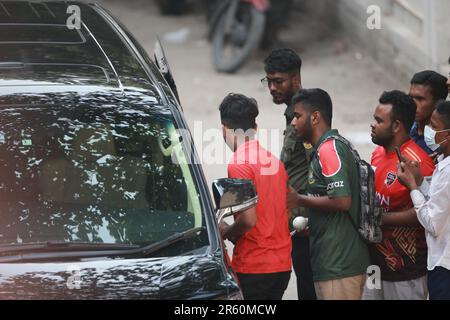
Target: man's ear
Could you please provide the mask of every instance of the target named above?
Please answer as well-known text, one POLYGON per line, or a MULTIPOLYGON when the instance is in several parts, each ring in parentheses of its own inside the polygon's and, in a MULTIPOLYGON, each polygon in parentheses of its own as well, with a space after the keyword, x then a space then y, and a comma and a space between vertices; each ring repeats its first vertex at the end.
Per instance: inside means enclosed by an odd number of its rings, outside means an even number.
POLYGON ((395 120, 393 123, 393 129, 394 133, 396 133, 401 130, 402 126, 402 124, 399 120, 395 120))
POLYGON ((228 126, 224 124, 222 124, 222 129, 223 137, 226 138, 227 136, 227 134, 226 133, 230 131, 228 130, 230 130, 228 126))
POLYGON ((231 129, 227 126, 228 125, 222 124, 222 128, 224 133, 228 130, 233 130, 231 129))
MULTIPOLYGON (((450 137, 450 131, 446 131, 445 133, 447 134, 446 138, 449 139, 450 137)), ((443 129, 446 130, 450 130, 450 129, 443 129)))
POLYGON ((228 132, 230 134, 228 135, 233 135, 233 136, 237 133, 236 131, 240 129, 238 129, 230 128, 229 126, 225 125, 223 125, 223 127, 224 133, 228 132))
POLYGON ((300 74, 296 73, 292 76, 292 82, 293 86, 295 89, 303 87, 301 85, 301 78, 300 74))
POLYGON ((320 112, 318 111, 313 111, 315 112, 311 113, 311 123, 312 125, 317 124, 320 122, 321 116, 320 112))

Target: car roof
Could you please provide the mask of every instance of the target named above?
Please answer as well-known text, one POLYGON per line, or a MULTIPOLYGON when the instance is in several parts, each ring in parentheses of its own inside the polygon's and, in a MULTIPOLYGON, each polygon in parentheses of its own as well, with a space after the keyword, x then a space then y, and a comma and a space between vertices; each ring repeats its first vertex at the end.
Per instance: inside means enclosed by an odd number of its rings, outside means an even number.
POLYGON ((35 93, 74 91, 84 92, 106 90, 124 95, 130 92, 144 92, 160 105, 162 92, 153 77, 158 75, 158 71, 151 61, 146 61, 147 73, 133 45, 124 39, 132 37, 111 18, 106 11, 97 5, 78 2, 54 1, 0 1, 0 73, 0 95, 11 94, 31 91, 35 93), (78 27, 74 18, 72 8, 79 8, 81 22, 78 27))

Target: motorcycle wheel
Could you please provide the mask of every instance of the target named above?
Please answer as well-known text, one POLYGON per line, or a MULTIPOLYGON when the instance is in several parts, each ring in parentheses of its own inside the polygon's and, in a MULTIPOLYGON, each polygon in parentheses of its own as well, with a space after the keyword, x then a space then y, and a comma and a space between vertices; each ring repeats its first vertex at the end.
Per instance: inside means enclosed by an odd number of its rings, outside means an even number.
POLYGON ((233 73, 239 69, 247 59, 258 47, 264 32, 266 19, 265 13, 259 11, 251 5, 247 3, 240 3, 235 17, 233 23, 230 34, 225 34, 225 26, 227 14, 227 10, 224 10, 213 33, 212 41, 213 47, 213 59, 216 70, 220 72, 233 73))

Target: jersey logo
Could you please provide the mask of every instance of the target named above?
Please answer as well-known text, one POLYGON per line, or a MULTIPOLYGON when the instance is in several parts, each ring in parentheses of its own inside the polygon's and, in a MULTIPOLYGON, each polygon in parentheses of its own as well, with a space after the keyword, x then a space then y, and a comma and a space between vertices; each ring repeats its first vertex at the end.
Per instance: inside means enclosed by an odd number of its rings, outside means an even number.
POLYGON ((395 173, 391 172, 389 172, 386 177, 385 181, 385 185, 388 187, 389 187, 396 181, 397 177, 397 175, 395 173))
POLYGON ((304 142, 303 145, 306 150, 312 149, 313 147, 310 143, 304 142))
POLYGON ((308 175, 308 183, 311 185, 315 183, 315 179, 314 178, 313 173, 311 170, 308 175))
POLYGON ((337 152, 334 138, 322 144, 318 152, 319 160, 322 170, 322 174, 326 177, 331 177, 335 175, 340 171, 341 167, 341 160, 337 152))
POLYGON ((327 186, 327 191, 334 190, 332 189, 344 187, 344 181, 337 181, 335 182, 329 183, 327 186))

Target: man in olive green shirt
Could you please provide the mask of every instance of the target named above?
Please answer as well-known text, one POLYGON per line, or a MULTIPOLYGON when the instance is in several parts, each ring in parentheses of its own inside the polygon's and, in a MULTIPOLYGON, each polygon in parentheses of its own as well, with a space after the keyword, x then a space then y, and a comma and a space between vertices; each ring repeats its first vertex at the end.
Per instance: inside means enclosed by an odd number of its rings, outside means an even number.
POLYGON ((292 124, 298 136, 311 143, 314 147, 310 160, 307 187, 307 196, 293 192, 288 195, 288 208, 302 206, 308 208, 309 218, 311 261, 316 292, 318 299, 342 299, 357 300, 361 299, 369 260, 368 248, 356 229, 360 207, 360 184, 357 164, 351 151, 345 144, 331 137, 339 135, 338 130, 331 130, 332 110, 332 104, 330 96, 324 91, 320 89, 301 90, 293 99, 295 107, 294 117, 292 124))
MULTIPOLYGON (((291 102, 292 98, 301 88, 301 74, 300 74, 302 62, 299 56, 292 49, 278 49, 271 52, 269 56, 264 60, 266 76, 262 81, 263 84, 267 85, 273 98, 274 103, 280 105, 285 104, 287 107, 284 113, 286 120, 286 129, 284 133, 284 140, 283 147, 280 158, 284 165, 289 177, 289 183, 298 193, 306 193, 306 184, 308 169, 308 162, 307 151, 303 142, 296 134, 294 129, 290 124, 294 116, 294 106, 291 102)), ((300 300, 316 300, 312 275, 309 252, 309 240, 307 232, 297 233, 292 237, 292 252, 293 266, 297 280, 297 293, 300 300)), ((292 216, 289 222, 291 231, 293 230, 292 223, 293 218, 299 215, 305 215, 305 210, 300 210, 303 208, 297 208, 292 211, 292 216)), ((306 146, 311 148, 310 144, 306 146)))

